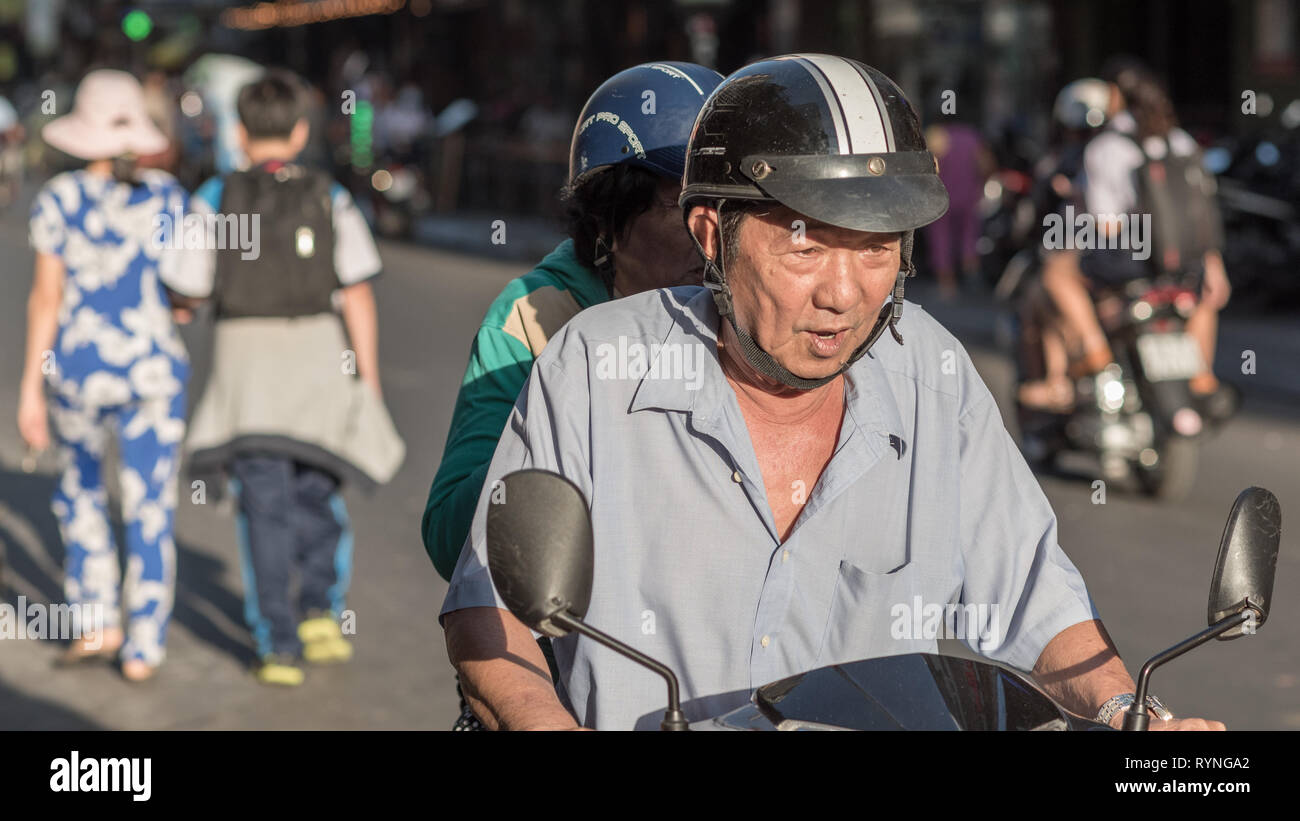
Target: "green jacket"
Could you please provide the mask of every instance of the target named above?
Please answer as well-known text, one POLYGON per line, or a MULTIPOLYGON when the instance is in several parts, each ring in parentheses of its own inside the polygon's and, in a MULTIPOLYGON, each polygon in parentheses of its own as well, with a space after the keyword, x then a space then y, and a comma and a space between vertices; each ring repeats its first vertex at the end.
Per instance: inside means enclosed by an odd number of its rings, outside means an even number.
POLYGON ((578 311, 609 300, 609 292, 596 273, 575 258, 572 240, 565 240, 532 271, 509 282, 490 307, 474 339, 442 457, 428 497, 422 521, 423 543, 440 576, 449 580, 459 559, 496 445, 535 360, 551 336, 578 311))

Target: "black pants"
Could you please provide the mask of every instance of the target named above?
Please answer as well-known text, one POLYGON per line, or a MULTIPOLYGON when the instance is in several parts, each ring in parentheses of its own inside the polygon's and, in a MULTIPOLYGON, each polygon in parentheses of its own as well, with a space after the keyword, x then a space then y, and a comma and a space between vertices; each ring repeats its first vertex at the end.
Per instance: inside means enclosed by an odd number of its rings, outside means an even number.
POLYGON ((350 575, 352 545, 349 523, 338 490, 339 480, 332 474, 282 456, 270 454, 240 454, 229 465, 239 499, 239 530, 245 589, 245 618, 253 634, 259 656, 275 653, 297 656, 302 652, 296 629, 301 615, 314 612, 339 616, 350 575), (297 573, 300 585, 297 609, 291 603, 291 579, 297 573))

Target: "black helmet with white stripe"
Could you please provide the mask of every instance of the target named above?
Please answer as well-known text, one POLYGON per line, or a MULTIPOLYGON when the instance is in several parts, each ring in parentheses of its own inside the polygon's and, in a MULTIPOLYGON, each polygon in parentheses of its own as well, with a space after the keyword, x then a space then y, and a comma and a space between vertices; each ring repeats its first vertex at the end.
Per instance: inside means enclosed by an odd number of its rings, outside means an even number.
POLYGON ((948 208, 948 197, 912 106, 895 83, 878 70, 844 57, 799 53, 758 61, 730 75, 710 95, 697 119, 688 145, 681 203, 686 214, 692 205, 707 204, 722 208, 731 200, 777 202, 811 219, 851 230, 902 233, 902 262, 891 305, 884 306, 873 332, 836 374, 812 381, 788 373, 735 324, 729 290, 719 260, 706 260, 705 284, 713 290, 721 314, 732 322, 749 362, 768 376, 792 387, 807 389, 827 382, 863 355, 887 325, 899 343, 903 340, 894 326, 901 315, 903 280, 914 271, 910 260, 914 230, 941 217, 948 208))

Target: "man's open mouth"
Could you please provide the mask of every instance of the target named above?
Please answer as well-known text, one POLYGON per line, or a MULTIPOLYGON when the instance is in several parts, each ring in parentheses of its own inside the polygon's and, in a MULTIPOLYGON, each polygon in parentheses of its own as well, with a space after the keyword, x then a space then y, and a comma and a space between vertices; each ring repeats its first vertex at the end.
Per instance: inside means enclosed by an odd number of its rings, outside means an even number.
POLYGON ((843 328, 841 329, 828 329, 803 331, 811 338, 814 351, 822 355, 834 355, 840 348, 851 329, 843 328))

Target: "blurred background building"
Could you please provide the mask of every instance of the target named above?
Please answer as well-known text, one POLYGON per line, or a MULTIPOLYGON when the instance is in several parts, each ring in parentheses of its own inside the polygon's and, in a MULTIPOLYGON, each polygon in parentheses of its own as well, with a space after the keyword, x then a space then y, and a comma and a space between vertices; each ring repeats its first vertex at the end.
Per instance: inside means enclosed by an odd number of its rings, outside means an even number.
MULTIPOLYGON (((312 160, 329 164, 360 196, 382 234, 410 236, 426 215, 489 212, 545 219, 559 215, 555 193, 564 180, 572 121, 586 97, 605 77, 631 64, 656 59, 693 60, 728 73, 757 57, 796 50, 841 53, 876 66, 895 78, 929 120, 952 116, 980 128, 1004 167, 1030 166, 1050 137, 1051 102, 1064 83, 1097 72, 1107 57, 1124 52, 1148 61, 1167 82, 1183 124, 1207 147, 1218 147, 1216 170, 1266 198, 1249 201, 1274 219, 1267 229, 1274 246, 1300 250, 1292 206, 1300 199, 1300 71, 1300 5, 1294 0, 987 0, 284 0, 237 3, 200 0, 0 0, 0 93, 12 101, 29 132, 52 113, 42 109, 43 94, 53 89, 58 114, 66 110, 76 79, 92 66, 130 67, 174 106, 158 114, 179 138, 177 155, 160 159, 192 186, 223 162, 220 134, 230 124, 229 89, 212 91, 207 86, 238 76, 242 62, 203 62, 205 55, 226 55, 294 68, 318 88, 312 160), (956 107, 940 113, 945 91, 956 107), (1248 93, 1254 113, 1242 111, 1248 93)), ((29 143, 26 158, 34 165, 57 161, 29 143)))

